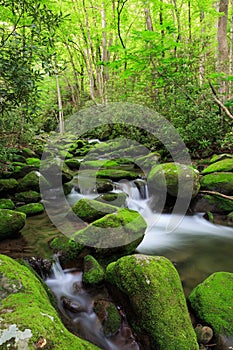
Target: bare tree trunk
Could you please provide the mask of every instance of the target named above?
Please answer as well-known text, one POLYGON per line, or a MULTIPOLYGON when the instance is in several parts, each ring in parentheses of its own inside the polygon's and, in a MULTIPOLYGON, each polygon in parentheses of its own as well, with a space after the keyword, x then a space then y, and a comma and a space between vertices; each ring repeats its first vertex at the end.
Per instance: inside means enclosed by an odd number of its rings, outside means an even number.
MULTIPOLYGON (((219 7, 219 12, 224 13, 224 15, 220 17, 219 16, 218 25, 218 66, 217 68, 219 73, 224 73, 226 77, 227 76, 229 71, 228 66, 228 51, 227 32, 228 10, 228 8, 229 0, 220 0, 219 7)), ((227 96, 227 89, 228 89, 226 80, 221 80, 220 85, 219 94, 227 96)))
MULTIPOLYGON (((200 54, 199 72, 199 76, 200 86, 204 85, 203 84, 204 77, 205 71, 205 54, 201 52, 201 53, 200 54)), ((205 31, 204 26, 202 25, 204 18, 204 12, 202 12, 201 11, 200 16, 201 34, 203 35, 205 31)), ((202 43, 201 41, 200 46, 201 51, 204 49, 203 41, 202 43)))
POLYGON ((146 7, 145 6, 144 10, 146 21, 146 26, 148 31, 153 31, 153 26, 151 17, 150 13, 150 9, 146 7))
MULTIPOLYGON (((233 0, 231 0, 231 11, 232 11, 230 27, 230 46, 229 51, 230 49, 229 56, 229 75, 232 76, 233 74, 233 0)), ((229 98, 232 98, 232 92, 231 94, 232 88, 232 81, 230 81, 229 84, 229 89, 230 95, 229 93, 229 98)))
POLYGON ((56 81, 57 93, 58 105, 59 121, 59 130, 60 134, 64 134, 64 123, 63 108, 62 104, 61 93, 59 81, 59 77, 57 73, 56 76, 56 81))

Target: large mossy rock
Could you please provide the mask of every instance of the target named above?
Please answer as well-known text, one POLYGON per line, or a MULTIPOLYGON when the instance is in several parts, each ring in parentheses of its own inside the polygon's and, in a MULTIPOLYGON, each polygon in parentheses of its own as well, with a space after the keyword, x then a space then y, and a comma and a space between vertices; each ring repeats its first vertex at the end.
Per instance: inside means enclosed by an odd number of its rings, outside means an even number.
POLYGON ((41 196, 38 192, 31 190, 30 191, 20 192, 15 194, 15 200, 20 202, 29 203, 35 203, 40 201, 41 200, 41 196))
POLYGON ((169 260, 164 257, 154 257, 137 254, 130 256, 126 256, 112 263, 107 266, 106 275, 107 280, 125 294, 133 311, 133 315, 130 321, 134 329, 141 336, 148 336, 150 344, 150 349, 155 350, 155 349, 166 350, 170 349, 179 350, 199 350, 194 331, 190 320, 188 311, 179 276, 175 268, 169 260))
POLYGON ((223 334, 229 336, 233 336, 233 273, 223 272, 216 272, 210 276, 196 287, 194 289, 189 296, 188 299, 192 307, 199 319, 212 327, 215 333, 219 334, 223 334))
POLYGON ((96 198, 96 202, 97 201, 104 203, 112 204, 115 206, 121 207, 125 207, 126 205, 126 201, 127 197, 126 193, 122 192, 118 193, 110 192, 109 193, 103 194, 100 196, 96 198))
POLYGON ((99 254, 101 257, 114 255, 120 256, 134 252, 136 248, 142 240, 144 236, 146 228, 146 223, 142 217, 138 212, 124 208, 114 213, 105 215, 103 218, 95 221, 85 228, 72 235, 71 239, 86 247, 92 247, 95 254, 99 254))
POLYGON ((214 173, 208 174, 202 177, 201 182, 201 188, 204 189, 208 190, 215 191, 228 195, 232 195, 233 193, 233 173, 221 172, 217 172, 219 173, 214 173))
POLYGON ((18 212, 25 213, 27 217, 28 216, 32 216, 40 214, 44 212, 44 206, 40 203, 30 203, 19 207, 15 210, 18 212))
POLYGON ((96 350, 100 349, 86 341, 80 339, 69 332, 62 323, 56 311, 52 305, 45 289, 37 277, 25 266, 21 265, 12 259, 6 256, 0 255, 0 286, 1 284, 0 305, 1 322, 0 325, 0 348, 5 349, 12 348, 26 350, 33 350, 40 347, 38 346, 40 339, 46 339, 46 344, 45 349, 68 350, 74 349, 85 350, 96 350))
POLYGON ((0 179, 0 194, 9 194, 14 192, 17 188, 19 184, 18 181, 12 178, 13 179, 0 179))
POLYGON ((14 236, 23 228, 25 224, 26 216, 24 213, 20 213, 12 210, 4 209, 0 209, 0 240, 1 240, 14 236))
POLYGON ((0 209, 8 209, 13 210, 15 207, 14 202, 10 199, 0 199, 0 209))
POLYGON ((119 208, 114 206, 96 201, 96 200, 82 198, 72 207, 73 212, 80 218, 84 221, 90 223, 99 219, 103 217, 107 214, 113 213, 117 211, 119 208))
POLYGON ((204 175, 217 172, 233 172, 233 158, 228 158, 216 162, 210 165, 202 171, 203 176, 204 175))
POLYGON ((190 166, 184 164, 174 163, 164 163, 166 164, 155 165, 151 170, 148 175, 148 182, 150 187, 157 193, 162 192, 166 192, 173 197, 177 197, 179 191, 179 196, 186 197, 187 193, 190 193, 190 188, 192 191, 192 199, 196 196, 198 192, 200 187, 199 178, 199 172, 190 166))
MULTIPOLYGON (((19 184, 19 189, 18 187, 19 192, 23 192, 26 191, 31 190, 39 192, 40 190, 40 178, 42 175, 37 171, 33 171, 29 173, 22 178, 19 184)), ((46 181, 45 178, 44 181, 46 181)))
POLYGON ((210 160, 209 163, 212 164, 218 162, 218 161, 231 158, 232 160, 233 156, 232 154, 225 153, 223 154, 214 154, 210 160))
POLYGON ((198 196, 198 199, 195 204, 193 208, 194 212, 209 212, 221 214, 229 213, 229 212, 233 211, 233 201, 229 199, 227 199, 217 195, 200 195, 202 196, 198 196))
POLYGON ((103 269, 96 259, 90 255, 86 255, 84 258, 83 269, 82 281, 86 284, 98 284, 102 282, 103 282, 105 274, 104 270, 103 269))
POLYGON ((101 169, 96 172, 96 177, 99 178, 106 178, 110 179, 114 181, 119 181, 123 179, 131 180, 138 179, 136 178, 140 177, 141 173, 136 171, 131 171, 115 169, 101 169))

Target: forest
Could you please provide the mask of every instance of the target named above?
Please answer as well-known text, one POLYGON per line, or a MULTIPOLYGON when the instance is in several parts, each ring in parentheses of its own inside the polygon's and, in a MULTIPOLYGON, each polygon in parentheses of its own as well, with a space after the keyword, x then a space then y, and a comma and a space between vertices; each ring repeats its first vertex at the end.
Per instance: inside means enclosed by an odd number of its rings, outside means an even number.
POLYGON ((45 350, 233 350, 233 272, 232 261, 233 237, 233 0, 0 0, 0 313, 0 349, 45 350))
MULTIPOLYGON (((97 104, 104 104, 112 102, 128 102, 146 106, 158 112, 173 124, 194 157, 207 156, 214 152, 231 150, 233 138, 232 127, 233 34, 233 3, 226 0, 219 1, 205 0, 138 1, 130 0, 108 1, 75 0, 65 1, 2 1, 0 29, 1 51, 0 67, 1 75, 1 157, 3 161, 10 155, 10 149, 23 144, 38 142, 38 136, 56 129, 60 125, 62 133, 62 123, 79 110, 97 104)), ((121 134, 123 128, 119 126, 115 134, 121 134)))

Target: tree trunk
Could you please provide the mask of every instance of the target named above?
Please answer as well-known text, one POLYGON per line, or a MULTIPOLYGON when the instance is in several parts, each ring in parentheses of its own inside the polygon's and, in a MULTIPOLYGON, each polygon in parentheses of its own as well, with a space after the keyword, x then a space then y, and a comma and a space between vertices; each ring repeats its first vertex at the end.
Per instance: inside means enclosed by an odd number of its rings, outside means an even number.
MULTIPOLYGON (((229 69, 228 66, 228 51, 227 32, 228 10, 228 6, 229 0, 220 0, 219 7, 219 12, 224 14, 223 16, 219 17, 218 24, 218 60, 217 65, 218 63, 217 71, 220 73, 224 73, 225 76, 228 76, 229 69)), ((220 87, 219 92, 222 96, 223 95, 227 96, 227 81, 225 80, 221 80, 220 83, 220 87)))
POLYGON ((59 121, 59 130, 60 134, 64 134, 64 126, 63 109, 61 95, 60 85, 59 82, 59 77, 57 73, 56 76, 56 81, 57 93, 58 105, 59 121))

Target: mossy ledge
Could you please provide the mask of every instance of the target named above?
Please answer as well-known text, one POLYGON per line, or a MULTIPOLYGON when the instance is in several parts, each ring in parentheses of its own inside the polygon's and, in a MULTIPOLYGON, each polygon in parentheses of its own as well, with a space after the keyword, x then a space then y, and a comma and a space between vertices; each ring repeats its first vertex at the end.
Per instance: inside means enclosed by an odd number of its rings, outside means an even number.
POLYGON ((50 303, 48 295, 40 282, 32 272, 25 266, 20 265, 19 263, 12 259, 3 255, 0 255, 1 304, 0 307, 1 318, 0 333, 0 346, 5 346, 6 350, 8 344, 12 344, 12 340, 18 348, 20 342, 21 348, 30 350, 34 350, 38 342, 42 337, 46 340, 48 349, 61 350, 69 350, 73 349, 86 350, 98 350, 99 348, 77 337, 69 332, 62 323, 56 311, 50 303))

